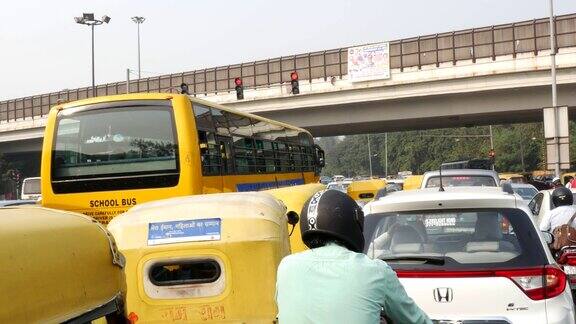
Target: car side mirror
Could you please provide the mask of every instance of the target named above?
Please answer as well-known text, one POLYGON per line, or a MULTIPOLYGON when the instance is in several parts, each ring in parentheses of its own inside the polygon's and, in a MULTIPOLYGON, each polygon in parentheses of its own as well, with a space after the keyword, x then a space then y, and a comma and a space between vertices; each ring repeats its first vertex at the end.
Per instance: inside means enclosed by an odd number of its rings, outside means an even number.
POLYGON ((552 245, 554 242, 554 236, 549 232, 545 231, 541 231, 543 237, 545 241, 548 245, 552 245))
POLYGON ((286 215, 288 224, 292 225, 292 228, 290 232, 289 236, 291 236, 294 230, 300 219, 299 220, 299 216, 296 212, 292 211, 288 211, 286 215))

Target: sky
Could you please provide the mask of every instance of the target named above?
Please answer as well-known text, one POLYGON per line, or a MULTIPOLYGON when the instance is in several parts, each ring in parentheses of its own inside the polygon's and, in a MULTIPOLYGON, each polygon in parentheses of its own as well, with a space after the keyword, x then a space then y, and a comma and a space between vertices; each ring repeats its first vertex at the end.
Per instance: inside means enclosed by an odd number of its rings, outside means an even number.
MULTIPOLYGON (((381 0, 293 0, 289 1, 253 0, 165 0, 161 1, 143 0, 30 0, 24 1, 0 0, 0 100, 86 86, 91 84, 90 27, 74 23, 74 17, 86 12, 94 12, 97 17, 107 15, 112 18, 109 25, 96 26, 95 36, 96 84, 126 80, 126 68, 137 70, 137 25, 130 20, 131 16, 143 16, 147 19, 141 26, 141 61, 143 77, 232 64, 308 52, 490 25, 546 17, 549 9, 547 0, 406 0, 399 1, 381 0)), ((555 11, 557 15, 576 12, 576 0, 555 0, 555 11)))

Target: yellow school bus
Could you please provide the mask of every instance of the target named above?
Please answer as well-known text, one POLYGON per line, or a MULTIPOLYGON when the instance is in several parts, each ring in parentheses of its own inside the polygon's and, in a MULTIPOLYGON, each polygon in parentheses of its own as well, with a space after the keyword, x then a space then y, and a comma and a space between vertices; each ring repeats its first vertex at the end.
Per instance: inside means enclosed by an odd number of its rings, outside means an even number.
POLYGON ((306 130, 180 94, 139 94, 131 94, 99 97, 62 104, 52 108, 48 116, 43 146, 41 173, 42 206, 80 212, 106 223, 114 216, 137 204, 148 201, 186 195, 241 191, 254 191, 317 182, 324 163, 323 152, 313 141, 311 134, 306 130))

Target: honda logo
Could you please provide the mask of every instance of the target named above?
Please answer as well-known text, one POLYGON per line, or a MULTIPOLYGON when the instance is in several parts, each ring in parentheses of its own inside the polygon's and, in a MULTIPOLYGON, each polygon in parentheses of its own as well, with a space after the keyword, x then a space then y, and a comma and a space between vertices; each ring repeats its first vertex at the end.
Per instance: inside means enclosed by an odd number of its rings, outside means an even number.
POLYGON ((436 302, 443 303, 447 303, 452 301, 453 299, 453 292, 451 288, 438 288, 434 289, 434 299, 436 302))

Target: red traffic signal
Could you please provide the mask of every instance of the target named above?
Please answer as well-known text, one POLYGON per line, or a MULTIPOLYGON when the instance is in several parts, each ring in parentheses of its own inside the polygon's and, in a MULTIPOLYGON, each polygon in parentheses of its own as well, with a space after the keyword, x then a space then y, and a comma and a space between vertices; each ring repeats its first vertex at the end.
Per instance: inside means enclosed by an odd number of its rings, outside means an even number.
POLYGON ((495 159, 495 153, 494 149, 490 149, 488 153, 488 156, 493 159, 494 157, 495 159))
POLYGON ((291 80, 292 94, 299 94, 299 87, 298 74, 295 70, 294 72, 291 72, 290 77, 291 80))
POLYGON ((235 85, 235 89, 237 97, 237 100, 240 100, 244 99, 243 90, 243 83, 241 78, 237 77, 234 81, 235 85))

